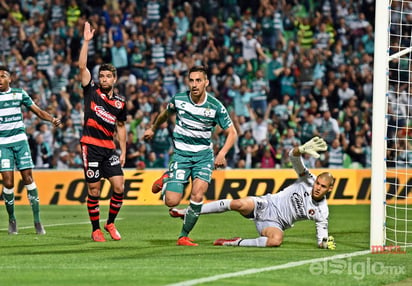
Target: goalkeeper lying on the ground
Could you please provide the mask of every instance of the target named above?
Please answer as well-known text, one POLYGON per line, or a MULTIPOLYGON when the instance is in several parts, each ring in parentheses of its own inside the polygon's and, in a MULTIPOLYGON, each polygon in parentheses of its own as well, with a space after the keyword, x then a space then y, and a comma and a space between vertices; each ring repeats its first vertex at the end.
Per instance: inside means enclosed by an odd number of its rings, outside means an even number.
MULTIPOLYGON (((316 227, 317 243, 320 248, 331 249, 335 249, 335 243, 333 237, 328 235, 328 208, 325 195, 332 189, 334 181, 333 176, 328 172, 323 172, 316 177, 305 167, 301 158, 302 154, 306 153, 316 158, 319 157, 318 151, 326 151, 327 145, 323 139, 315 137, 302 146, 296 147, 290 150, 289 155, 294 169, 299 177, 294 183, 283 190, 275 194, 269 194, 257 197, 248 197, 234 200, 226 199, 215 201, 210 203, 204 204, 201 210, 201 214, 218 213, 232 210, 237 211, 245 217, 254 220, 260 237, 252 239, 243 239, 238 237, 230 239, 217 239, 213 245, 244 246, 271 247, 280 246, 283 240, 283 234, 284 230, 292 226, 295 221, 308 219, 316 221, 316 227)), ((180 209, 172 208, 169 212, 172 217, 184 217, 185 213, 185 209, 180 209)))

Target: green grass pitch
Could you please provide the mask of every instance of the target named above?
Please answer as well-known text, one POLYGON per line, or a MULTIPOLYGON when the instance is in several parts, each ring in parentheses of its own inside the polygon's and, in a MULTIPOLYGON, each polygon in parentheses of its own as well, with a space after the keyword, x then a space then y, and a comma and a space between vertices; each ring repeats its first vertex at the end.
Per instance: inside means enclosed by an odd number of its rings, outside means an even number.
MULTIPOLYGON (((4 207, 0 213, 0 286, 23 285, 100 285, 245 285, 407 285, 411 283, 412 255, 408 251, 404 254, 369 254, 323 261, 305 262, 297 266, 292 263, 366 250, 369 248, 369 206, 330 206, 330 232, 335 238, 338 247, 335 251, 321 250, 316 247, 314 221, 297 222, 293 228, 286 231, 283 245, 277 248, 218 247, 211 245, 216 238, 240 236, 244 238, 255 238, 257 234, 253 223, 234 212, 201 216, 191 235, 200 247, 183 247, 175 245, 182 224, 182 220, 169 217, 166 206, 123 206, 116 224, 122 236, 122 241, 112 241, 107 234, 105 243, 93 243, 90 238, 91 229, 85 206, 43 206, 41 208, 41 216, 47 232, 46 236, 37 236, 34 231, 30 206, 16 206, 19 234, 15 236, 7 235, 7 216, 4 207), (207 277, 211 280, 199 280, 207 277)), ((107 207, 102 206, 102 220, 107 216, 107 207)))

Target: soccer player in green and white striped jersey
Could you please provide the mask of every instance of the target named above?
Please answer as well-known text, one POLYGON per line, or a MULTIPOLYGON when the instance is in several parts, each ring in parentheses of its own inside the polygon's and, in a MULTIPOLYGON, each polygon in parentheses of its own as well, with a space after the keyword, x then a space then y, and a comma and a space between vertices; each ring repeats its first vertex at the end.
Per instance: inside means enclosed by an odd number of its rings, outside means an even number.
POLYGON ((40 221, 39 210, 39 202, 38 191, 32 175, 33 163, 25 129, 21 107, 23 104, 41 119, 52 122, 55 127, 61 124, 60 120, 38 107, 22 88, 10 88, 11 78, 10 72, 6 66, 0 66, 0 171, 3 181, 3 197, 9 217, 9 226, 8 230, 9 234, 18 234, 17 225, 14 210, 14 171, 15 165, 20 172, 24 183, 28 191, 27 195, 33 212, 35 229, 37 234, 45 234, 45 231, 40 221))
POLYGON ((167 108, 158 115, 151 128, 145 130, 144 140, 150 140, 159 126, 167 120, 169 116, 176 115, 176 122, 173 133, 174 153, 170 162, 168 172, 159 180, 162 185, 165 205, 169 207, 177 206, 182 199, 184 188, 191 177, 192 187, 190 198, 190 204, 184 218, 183 226, 176 245, 197 246, 188 236, 198 219, 203 203, 203 197, 208 188, 211 178, 213 168, 217 168, 226 166, 225 156, 235 142, 237 135, 235 128, 227 111, 221 102, 206 92, 209 82, 206 68, 202 66, 193 66, 189 72, 189 83, 190 91, 176 94, 168 104, 167 108), (214 159, 211 138, 215 125, 219 125, 224 130, 227 137, 224 145, 214 159))

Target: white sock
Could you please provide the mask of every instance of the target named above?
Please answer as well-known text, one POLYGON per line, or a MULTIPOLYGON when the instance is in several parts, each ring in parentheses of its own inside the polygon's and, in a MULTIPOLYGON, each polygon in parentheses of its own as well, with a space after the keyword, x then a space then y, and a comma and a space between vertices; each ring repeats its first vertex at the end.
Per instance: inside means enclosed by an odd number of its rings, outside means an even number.
POLYGON ((218 200, 213 202, 207 203, 203 205, 201 210, 201 214, 215 213, 219 213, 227 211, 231 210, 230 209, 230 205, 231 199, 225 199, 221 200, 218 200))
POLYGON ((266 243, 268 238, 263 236, 253 239, 245 239, 241 240, 238 246, 247 246, 262 247, 266 247, 266 243))

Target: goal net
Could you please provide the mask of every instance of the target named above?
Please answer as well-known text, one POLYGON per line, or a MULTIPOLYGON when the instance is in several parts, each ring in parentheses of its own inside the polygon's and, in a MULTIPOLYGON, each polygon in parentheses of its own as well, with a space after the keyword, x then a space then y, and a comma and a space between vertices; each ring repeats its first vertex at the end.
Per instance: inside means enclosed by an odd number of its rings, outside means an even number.
POLYGON ((412 1, 400 0, 384 1, 376 1, 376 17, 375 34, 375 47, 373 117, 371 204, 371 249, 375 246, 395 246, 403 249, 412 246, 412 180, 410 168, 412 167, 412 36, 412 1))

